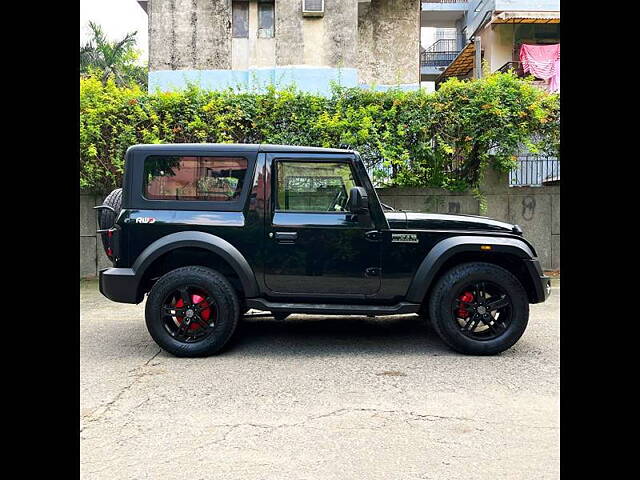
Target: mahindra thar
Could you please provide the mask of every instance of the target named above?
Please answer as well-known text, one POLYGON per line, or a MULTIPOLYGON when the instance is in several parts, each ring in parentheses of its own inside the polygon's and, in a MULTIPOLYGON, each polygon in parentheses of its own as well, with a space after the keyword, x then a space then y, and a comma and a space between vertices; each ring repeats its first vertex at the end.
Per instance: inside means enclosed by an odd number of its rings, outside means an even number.
POLYGON ((269 312, 279 320, 296 313, 327 315, 359 315, 376 316, 414 313, 426 318, 443 341, 453 349, 466 354, 491 355, 508 349, 521 337, 528 323, 529 304, 545 301, 550 293, 550 279, 543 274, 536 251, 518 226, 478 216, 401 212, 381 203, 358 153, 349 150, 271 145, 227 144, 134 145, 127 150, 122 189, 115 189, 98 208, 99 233, 113 267, 99 271, 99 291, 111 301, 138 304, 147 295, 145 314, 148 331, 160 347, 177 356, 205 356, 219 352, 232 336, 241 317, 251 308, 269 312))

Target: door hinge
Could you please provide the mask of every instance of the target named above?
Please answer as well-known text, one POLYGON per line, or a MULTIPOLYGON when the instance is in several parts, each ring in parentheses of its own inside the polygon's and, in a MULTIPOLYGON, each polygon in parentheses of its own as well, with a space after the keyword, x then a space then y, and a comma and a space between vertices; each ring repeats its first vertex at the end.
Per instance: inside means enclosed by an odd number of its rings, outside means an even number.
POLYGON ((365 277, 376 277, 380 276, 381 272, 381 268, 377 267, 372 267, 365 269, 365 277))
POLYGON ((370 231, 365 233, 365 236, 366 240, 372 241, 376 241, 377 242, 382 240, 382 232, 375 230, 374 231, 370 231))

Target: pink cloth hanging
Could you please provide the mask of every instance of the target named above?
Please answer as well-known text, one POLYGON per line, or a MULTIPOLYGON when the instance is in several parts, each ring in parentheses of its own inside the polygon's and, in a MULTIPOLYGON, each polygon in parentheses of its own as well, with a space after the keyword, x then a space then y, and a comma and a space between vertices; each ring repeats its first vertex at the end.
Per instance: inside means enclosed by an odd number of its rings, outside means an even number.
POLYGON ((554 75, 550 78, 549 83, 549 92, 559 92, 560 88, 560 58, 554 61, 554 75))
POLYGON ((548 82, 549 90, 552 92, 559 91, 560 85, 560 44, 546 45, 536 45, 522 44, 519 55, 524 73, 529 73, 548 82))

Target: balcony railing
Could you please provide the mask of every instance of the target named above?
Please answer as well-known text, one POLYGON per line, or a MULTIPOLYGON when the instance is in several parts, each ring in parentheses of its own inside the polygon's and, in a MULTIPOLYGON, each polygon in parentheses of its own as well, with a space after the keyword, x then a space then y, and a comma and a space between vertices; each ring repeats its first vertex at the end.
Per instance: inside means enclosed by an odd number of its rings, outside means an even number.
POLYGON ((422 52, 421 57, 421 66, 425 67, 429 66, 438 67, 446 67, 455 59, 459 52, 457 51, 450 51, 448 52, 422 52))
POLYGON ((524 72, 520 61, 512 61, 506 63, 496 71, 503 73, 506 73, 511 70, 519 77, 523 77, 524 76, 524 72))
POLYGON ((440 39, 433 44, 421 53, 421 57, 420 62, 421 66, 446 67, 455 59, 459 52, 457 39, 440 39))
POLYGON ((520 61, 511 61, 513 62, 508 62, 497 70, 499 72, 505 73, 509 71, 513 71, 518 78, 523 78, 530 75, 534 77, 534 79, 531 84, 536 87, 544 90, 548 89, 548 83, 544 80, 534 76, 530 73, 524 73, 523 68, 520 61))
POLYGON ((560 181, 560 160, 552 156, 544 156, 529 154, 524 154, 517 157, 517 166, 509 172, 509 186, 542 186, 560 181))

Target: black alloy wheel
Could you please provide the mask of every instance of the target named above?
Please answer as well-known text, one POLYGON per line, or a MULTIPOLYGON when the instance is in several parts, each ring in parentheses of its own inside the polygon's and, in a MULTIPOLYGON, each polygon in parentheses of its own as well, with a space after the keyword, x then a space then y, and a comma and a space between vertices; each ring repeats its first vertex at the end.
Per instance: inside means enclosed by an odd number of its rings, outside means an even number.
POLYGON ((452 303, 452 313, 459 323, 461 334, 475 340, 486 341, 495 339, 506 332, 511 322, 513 306, 508 294, 503 288, 493 282, 485 281, 478 281, 460 288, 452 303))
POLYGON ((145 307, 145 314, 147 329, 152 337, 160 347, 176 356, 185 357, 199 357, 211 355, 221 352, 236 330, 240 316, 240 305, 238 293, 224 276, 215 270, 201 266, 185 266, 168 272, 155 282, 149 294, 145 307))
POLYGON ((526 328, 529 316, 529 298, 523 286, 515 275, 503 267, 487 262, 470 262, 454 266, 442 275, 437 281, 428 299, 429 319, 434 329, 446 344, 458 352, 474 355, 493 355, 509 349, 520 339, 526 328))
POLYGON ((195 286, 188 285, 175 290, 165 297, 162 309, 163 324, 168 333, 178 341, 185 343, 193 343, 201 341, 214 331, 216 321, 217 307, 215 300, 211 293, 195 286))

